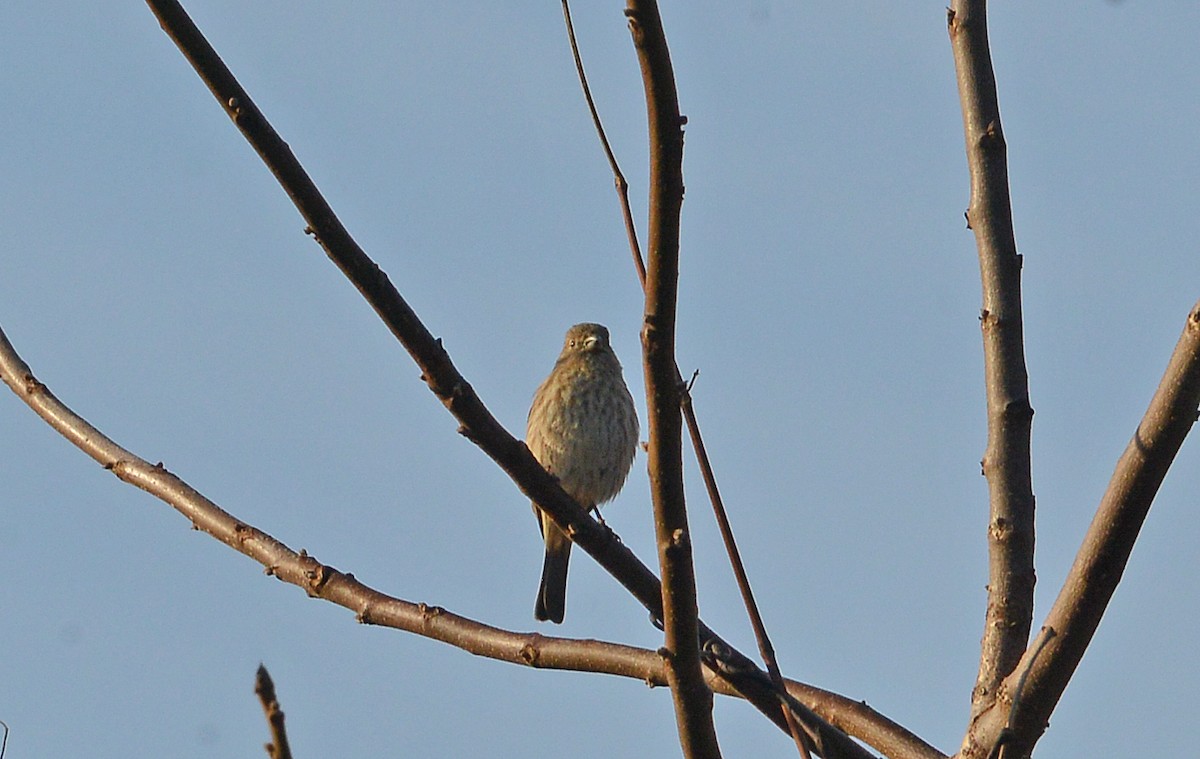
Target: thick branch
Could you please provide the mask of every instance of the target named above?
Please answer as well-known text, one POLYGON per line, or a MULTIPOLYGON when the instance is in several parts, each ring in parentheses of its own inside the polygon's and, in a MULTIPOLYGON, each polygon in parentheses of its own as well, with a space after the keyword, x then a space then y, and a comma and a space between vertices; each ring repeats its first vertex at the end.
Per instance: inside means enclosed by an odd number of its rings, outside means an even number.
POLYGON ((1034 499, 1031 480, 1030 443, 1032 416, 1024 354, 1020 279, 1021 263, 1014 238, 1007 174, 1006 152, 988 43, 985 0, 954 0, 948 18, 963 116, 971 189, 968 219, 976 238, 983 290, 981 319, 984 353, 989 441, 981 463, 990 491, 988 601, 978 677, 972 696, 972 714, 977 714, 993 702, 997 684, 1014 669, 1027 645, 1032 622, 1034 582, 1034 499))
MULTIPOLYGON (((528 666, 619 675, 661 686, 667 684, 666 664, 658 652, 603 641, 566 639, 504 630, 449 612, 439 607, 409 602, 385 594, 303 552, 297 553, 266 533, 228 513, 161 465, 150 463, 117 444, 61 402, 34 375, 0 330, 0 378, 49 425, 114 475, 162 500, 190 520, 194 527, 265 566, 267 574, 305 590, 310 595, 352 610, 359 622, 401 630, 444 642, 476 655, 528 666)), ((801 683, 788 681, 789 692, 823 717, 895 757, 906 759, 937 759, 944 755, 860 702, 801 683)), ((847 757, 869 756, 826 723, 827 737, 847 757)), ((725 695, 746 697, 712 670, 707 674, 711 690, 725 695)), ((777 708, 766 713, 783 731, 788 729, 777 708)))
MULTIPOLYGON (((619 581, 655 618, 662 618, 662 587, 653 573, 606 528, 601 528, 534 459, 525 445, 511 436, 494 418, 450 360, 439 339, 435 340, 384 274, 349 235, 294 156, 181 7, 175 0, 146 0, 164 28, 290 196, 329 258, 343 271, 421 368, 423 380, 460 423, 459 430, 505 471, 529 499, 536 502, 586 552, 619 581)), ((766 682, 767 674, 700 622, 701 635, 708 645, 723 651, 726 662, 744 672, 754 672, 766 682)), ((808 711, 829 744, 845 757, 870 756, 861 747, 808 711)), ((744 694, 756 708, 775 720, 779 715, 778 695, 768 689, 744 694)))
POLYGON ((460 423, 459 432, 470 439, 502 467, 529 499, 536 502, 572 535, 573 541, 597 560, 655 615, 661 615, 661 590, 657 578, 608 530, 600 527, 558 484, 532 456, 525 445, 510 434, 487 409, 465 378, 459 373, 439 339, 435 339, 378 266, 362 250, 341 223, 285 142, 281 139, 179 4, 171 0, 146 0, 167 33, 173 39, 293 201, 330 259, 342 270, 420 367, 422 379, 460 423))
POLYGON ((973 724, 961 751, 963 757, 984 757, 1003 731, 1010 746, 1010 756, 1027 756, 1046 727, 1051 714, 1090 643, 1120 579, 1153 499, 1200 410, 1200 302, 1193 308, 1149 408, 1119 461, 1062 589, 1046 619, 1045 628, 1054 632, 1041 647, 1030 647, 1016 671, 1003 682, 997 702, 973 724), (1009 726, 1009 707, 1015 698, 1017 703, 1009 726), (1019 687, 1019 676, 1027 669, 1028 675, 1019 687))
MULTIPOLYGON (((772 680, 782 693, 784 689, 783 680, 772 646, 756 603, 732 531, 711 464, 706 452, 690 394, 690 387, 685 386, 676 363, 675 384, 681 387, 680 401, 685 423, 693 444, 693 448, 736 579, 749 615, 763 661, 772 680)), ((615 155, 609 143, 587 81, 572 22, 568 0, 562 0, 565 23, 578 77, 603 150, 613 173, 628 240, 641 286, 645 291, 647 275, 634 225, 628 197, 628 186, 615 155)), ((804 742, 803 733, 791 709, 781 703, 781 709, 802 757, 808 756, 808 749, 804 742)))
POLYGON ((704 683, 699 652, 698 615, 691 541, 686 512, 682 474, 682 425, 679 378, 674 356, 675 324, 678 277, 680 213, 683 196, 683 132, 672 66, 656 2, 630 0, 626 12, 641 68, 647 104, 650 150, 648 251, 644 319, 642 334, 649 430, 648 467, 663 588, 665 647, 683 755, 690 758, 720 757, 712 715, 712 696, 704 683))

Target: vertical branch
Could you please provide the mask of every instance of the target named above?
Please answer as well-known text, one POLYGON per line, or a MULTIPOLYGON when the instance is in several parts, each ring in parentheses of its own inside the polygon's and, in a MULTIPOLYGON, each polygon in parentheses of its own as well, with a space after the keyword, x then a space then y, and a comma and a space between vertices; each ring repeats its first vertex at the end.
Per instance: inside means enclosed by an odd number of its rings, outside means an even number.
MULTIPOLYGON (((808 749, 793 711, 785 701, 786 687, 764 624, 756 604, 732 531, 698 425, 690 393, 690 385, 685 385, 676 364, 675 383, 683 388, 680 393, 681 407, 701 472, 727 552, 753 628, 765 666, 781 697, 781 711, 796 744, 801 757, 808 757, 808 749)), ((635 228, 628 198, 628 185, 606 135, 586 77, 574 30, 568 0, 561 0, 568 38, 579 80, 602 147, 614 176, 614 180, 630 246, 639 280, 645 292, 647 275, 635 228)))
POLYGON ((987 447, 981 465, 988 482, 990 498, 988 599, 979 670, 972 698, 972 714, 978 714, 995 700, 997 684, 1013 670, 1027 646, 1032 621, 1034 581, 1034 499, 1031 480, 1030 443, 1032 416, 1024 354, 1020 280, 1021 264, 1014 237, 1007 174, 1006 152, 987 37, 986 0, 954 0, 947 17, 962 108, 971 190, 967 224, 974 230, 980 263, 983 297, 981 320, 984 354, 988 426, 987 447))
POLYGON ((650 156, 648 258, 642 338, 647 395, 649 437, 648 462, 662 579, 665 643, 668 677, 672 691, 683 752, 686 757, 720 757, 712 716, 712 695, 702 676, 699 648, 699 625, 691 544, 685 507, 682 474, 682 420, 680 408, 681 387, 674 357, 674 342, 678 272, 680 216, 684 190, 682 176, 683 134, 673 71, 657 5, 653 0, 629 0, 626 12, 643 76, 648 115, 650 156))
POLYGON ((1052 632, 1041 645, 1029 648, 1016 670, 1002 683, 997 702, 971 725, 960 755, 964 757, 984 757, 1001 741, 1008 743, 1010 756, 1027 756, 1046 727, 1051 714, 1092 639, 1123 572, 1153 500, 1169 468, 1195 421, 1200 407, 1200 302, 1194 306, 1160 383, 1137 430, 1116 465, 1115 471, 1059 594, 1046 619, 1045 629, 1052 632), (1011 709, 998 708, 1004 701, 1013 705, 1011 709))

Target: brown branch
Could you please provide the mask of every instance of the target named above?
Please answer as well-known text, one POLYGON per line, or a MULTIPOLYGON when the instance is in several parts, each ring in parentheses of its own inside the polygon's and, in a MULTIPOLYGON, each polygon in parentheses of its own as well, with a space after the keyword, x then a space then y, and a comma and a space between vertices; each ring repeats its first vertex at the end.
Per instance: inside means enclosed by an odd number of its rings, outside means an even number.
MULTIPOLYGON (((0 330, 0 378, 49 425, 114 475, 160 499, 191 521, 192 526, 261 564, 272 577, 304 589, 308 595, 352 610, 359 622, 414 633, 484 657, 532 667, 608 674, 638 679, 655 686, 667 686, 666 664, 659 652, 597 640, 578 640, 502 630, 430 605, 415 603, 387 595, 301 551, 297 553, 270 535, 226 512, 160 464, 151 464, 117 444, 61 402, 33 374, 0 330)), ((861 703, 796 681, 787 681, 790 693, 839 729, 823 724, 826 740, 845 757, 870 757, 839 731, 846 730, 897 759, 938 759, 945 756, 861 703)), ((709 687, 716 693, 746 698, 744 693, 714 671, 707 673, 709 687)), ((788 727, 776 708, 765 712, 784 731, 788 727)))
POLYGON ((645 286, 646 271, 641 252, 628 196, 628 184, 620 168, 605 132, 588 84, 577 42, 571 17, 568 0, 561 0, 569 42, 578 76, 593 122, 613 175, 627 236, 640 282, 645 286))
POLYGON ((1028 642, 1032 623, 1034 583, 1034 498, 1031 479, 1030 446, 1032 416, 1024 354, 1021 297, 1021 261, 1014 238, 1007 174, 1006 152, 987 37, 986 0, 954 0, 947 16, 962 109, 971 188, 968 222, 976 237, 983 292, 981 319, 985 368, 988 426, 988 444, 981 464, 990 492, 988 600, 978 676, 972 696, 972 714, 978 714, 993 702, 999 682, 1014 669, 1028 642))
POLYGON ((270 759, 293 759, 285 728, 285 716, 277 700, 273 682, 264 664, 260 664, 256 672, 255 691, 259 698, 269 725, 272 739, 265 747, 267 753, 270 759))
MULTIPOLYGON (((450 360, 439 339, 435 340, 377 265, 364 253, 346 230, 299 163, 176 0, 146 0, 166 31, 283 187, 309 225, 308 229, 332 260, 352 282, 423 371, 421 377, 461 425, 458 429, 504 470, 530 500, 535 501, 561 527, 571 533, 573 541, 618 580, 655 618, 662 618, 662 588, 656 576, 606 528, 601 528, 532 457, 525 445, 511 436, 494 418, 450 360)), ((766 681, 766 674, 700 622, 703 639, 726 652, 726 656, 739 670, 756 672, 766 681)), ((839 731, 816 719, 816 727, 843 757, 870 756, 839 731)), ((744 696, 773 720, 779 717, 778 694, 762 688, 744 696)))
POLYGON ((1052 713, 1092 639, 1123 572, 1153 500, 1200 410, 1200 302, 1192 309, 1160 383, 1139 426, 1119 461, 1056 601, 1047 615, 1045 627, 1054 631, 1041 646, 1031 646, 1014 672, 1004 680, 995 704, 972 723, 961 753, 962 757, 983 757, 1007 728, 1011 756, 1027 756, 1044 731, 1052 713), (1014 705, 1011 716, 1003 703, 1014 705))
MULTIPOLYGON (((676 364, 675 383, 681 387, 680 400, 685 422, 722 537, 752 624, 760 652, 769 675, 781 694, 785 693, 782 676, 748 581, 698 425, 690 393, 690 383, 686 386, 676 364)), ((591 117, 612 172, 635 266, 642 289, 646 289, 646 271, 635 229, 628 197, 628 185, 608 140, 590 90, 576 38, 570 12, 568 0, 561 0, 569 42, 578 76, 591 117)), ((791 709, 785 703, 781 703, 781 708, 801 757, 808 757, 808 750, 791 709)))
POLYGON ((683 489, 680 390, 674 352, 678 271, 680 215, 683 196, 683 134, 673 70, 656 2, 629 0, 626 13, 642 72, 647 106, 650 152, 648 258, 642 338, 649 434, 648 465, 663 592, 665 647, 670 682, 683 754, 690 759, 721 757, 712 715, 712 696, 705 684, 700 661, 698 613, 691 542, 683 489))
MULTIPOLYGON (((773 647, 753 594, 732 530, 711 466, 695 416, 689 385, 683 392, 682 405, 694 451, 701 468, 709 497, 723 542, 753 630, 760 653, 771 681, 781 694, 787 692, 773 647)), ((809 746, 790 706, 785 700, 781 700, 781 709, 800 756, 805 759, 809 758, 809 746)))
MULTIPOLYGON (((638 679, 659 687, 667 684, 666 664, 659 652, 595 640, 578 640, 502 630, 430 605, 410 602, 383 593, 301 551, 297 553, 277 539, 228 513, 160 464, 152 464, 117 444, 60 401, 31 371, 0 329, 0 379, 55 430, 114 475, 165 502, 189 520, 193 527, 260 563, 272 577, 304 589, 308 595, 352 610, 359 622, 405 631, 443 642, 479 656, 533 667, 609 674, 638 679)), ((787 686, 796 697, 865 740, 896 741, 889 721, 856 701, 790 680, 787 686)), ((908 733, 896 744, 910 748, 888 756, 934 759, 943 756, 908 733)), ((864 758, 870 756, 836 730, 827 736, 844 756, 864 758)), ((743 693, 714 671, 708 673, 708 684, 714 692, 746 698, 743 693)), ((743 671, 753 678, 754 666, 731 650, 728 660, 749 666, 743 671)), ((785 731, 787 726, 776 708, 764 712, 785 731)))
POLYGON ((464 377, 459 373, 439 339, 435 339, 376 263, 364 253, 342 224, 298 161, 176 0, 146 0, 160 22, 245 137, 272 171, 309 225, 308 229, 331 259, 360 292, 421 369, 421 378, 460 424, 459 431, 499 464, 530 500, 535 502, 572 536, 572 540, 622 583, 653 615, 661 616, 661 588, 657 578, 607 529, 600 526, 558 484, 533 457, 524 443, 513 437, 492 415, 464 377))

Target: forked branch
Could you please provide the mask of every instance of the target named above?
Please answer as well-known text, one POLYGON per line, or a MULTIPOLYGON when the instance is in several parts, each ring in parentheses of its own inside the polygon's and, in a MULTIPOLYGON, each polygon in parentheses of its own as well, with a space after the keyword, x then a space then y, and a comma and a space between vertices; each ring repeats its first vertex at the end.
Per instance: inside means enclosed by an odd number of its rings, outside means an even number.
MULTIPOLYGON (((659 652, 596 640, 577 640, 504 630, 452 613, 440 607, 406 601, 381 592, 301 551, 296 552, 266 533, 228 513, 161 465, 150 463, 119 445, 64 404, 36 377, 0 329, 0 379, 43 420, 115 476, 163 501, 189 520, 195 528, 260 563, 272 577, 304 589, 307 594, 354 611, 358 622, 402 630, 443 642, 477 655, 526 666, 608 674, 637 679, 659 687, 667 684, 666 665, 659 652)), ((801 683, 788 681, 789 692, 823 717, 894 756, 909 759, 940 759, 943 755, 860 702, 801 683)), ((826 741, 843 756, 865 759, 871 756, 827 723, 820 720, 826 741)), ((710 671, 707 682, 715 693, 746 697, 725 679, 710 671)), ((763 710, 782 730, 788 729, 777 708, 763 710)), ((765 704, 775 703, 769 695, 765 704)))
MULTIPOLYGON (((246 138, 274 174, 309 225, 308 232, 314 236, 329 257, 353 283, 422 370, 422 378, 460 424, 459 430, 504 470, 530 500, 535 501, 561 527, 571 533, 573 541, 618 580, 655 618, 663 618, 663 592, 657 577, 605 528, 601 528, 533 458, 526 446, 505 430, 488 410, 450 360, 440 341, 434 338, 384 274, 351 237, 297 160, 176 0, 146 0, 166 31, 246 138)), ((766 673, 700 621, 701 636, 740 671, 768 683, 766 673)), ((840 731, 811 714, 812 723, 828 746, 846 758, 870 755, 840 731)), ((743 694, 774 721, 779 718, 778 694, 770 687, 743 694)), ((665 275, 672 276, 670 267, 663 267, 665 275)), ((689 692, 696 692, 695 683, 689 683, 689 692)))
POLYGON ((1200 405, 1200 303, 1195 304, 1150 405, 1119 461, 1060 593, 1046 618, 1045 628, 1054 632, 1040 645, 1031 646, 1013 672, 1002 682, 996 702, 972 723, 960 755, 965 759, 986 757, 990 747, 1003 737, 1011 748, 1011 756, 1026 756, 1045 730, 1051 714, 1090 643, 1120 579, 1153 500, 1169 468, 1196 419, 1200 405))

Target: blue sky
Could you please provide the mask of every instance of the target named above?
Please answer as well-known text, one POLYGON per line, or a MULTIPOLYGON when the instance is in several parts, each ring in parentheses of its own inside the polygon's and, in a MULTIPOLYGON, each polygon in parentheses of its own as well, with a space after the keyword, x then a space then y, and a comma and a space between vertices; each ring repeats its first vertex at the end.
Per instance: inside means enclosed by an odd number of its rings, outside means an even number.
MULTIPOLYGON (((870 703, 947 752, 956 748, 966 722, 984 612, 986 487, 978 467, 985 443, 977 257, 962 217, 969 191, 943 3, 843 5, 756 0, 662 5, 687 126, 678 345, 683 371, 700 370, 695 407, 765 617, 786 674, 870 703)), ((386 592, 517 630, 529 630, 541 556, 528 504, 428 392, 406 354, 303 231, 303 221, 141 3, 13 2, 0 8, 0 220, 0 324, 44 383, 123 446, 166 466, 239 517, 386 592)), ((669 693, 617 678, 535 671, 481 659, 409 634, 357 626, 348 611, 306 598, 87 460, 14 398, 0 396, 0 550, 10 574, 0 588, 0 717, 12 727, 9 756, 254 755, 267 733, 251 687, 260 660, 273 672, 297 756, 368 756, 384 745, 413 756, 672 756, 677 750, 669 693)), ((567 325, 587 320, 607 323, 640 409, 644 410, 638 340, 641 301, 609 175, 574 76, 558 3, 243 3, 187 2, 196 21, 296 153, 360 244, 382 266, 499 419, 519 435, 533 390, 550 369, 567 325)), ((1038 521, 1037 625, 1055 596, 1115 462, 1144 411, 1199 288, 1198 8, 1127 1, 1058 7, 1032 2, 997 3, 990 19, 1024 282, 1038 521)), ((1200 608, 1193 584, 1200 449, 1189 440, 1168 477, 1108 613, 1039 746, 1038 757, 1184 755, 1199 665, 1192 639, 1200 608)), ((581 3, 573 12, 592 86, 645 231, 645 120, 642 90, 620 3, 581 3)), ((638 605, 580 553, 573 563, 566 624, 548 632, 656 647, 661 641, 638 605)), ((702 617, 747 652, 754 646, 693 467, 688 480, 702 617)), ((726 756, 795 756, 791 742, 746 705, 721 698, 715 716, 726 756)), ((607 514, 610 525, 648 562, 654 551, 643 457, 607 514)))

